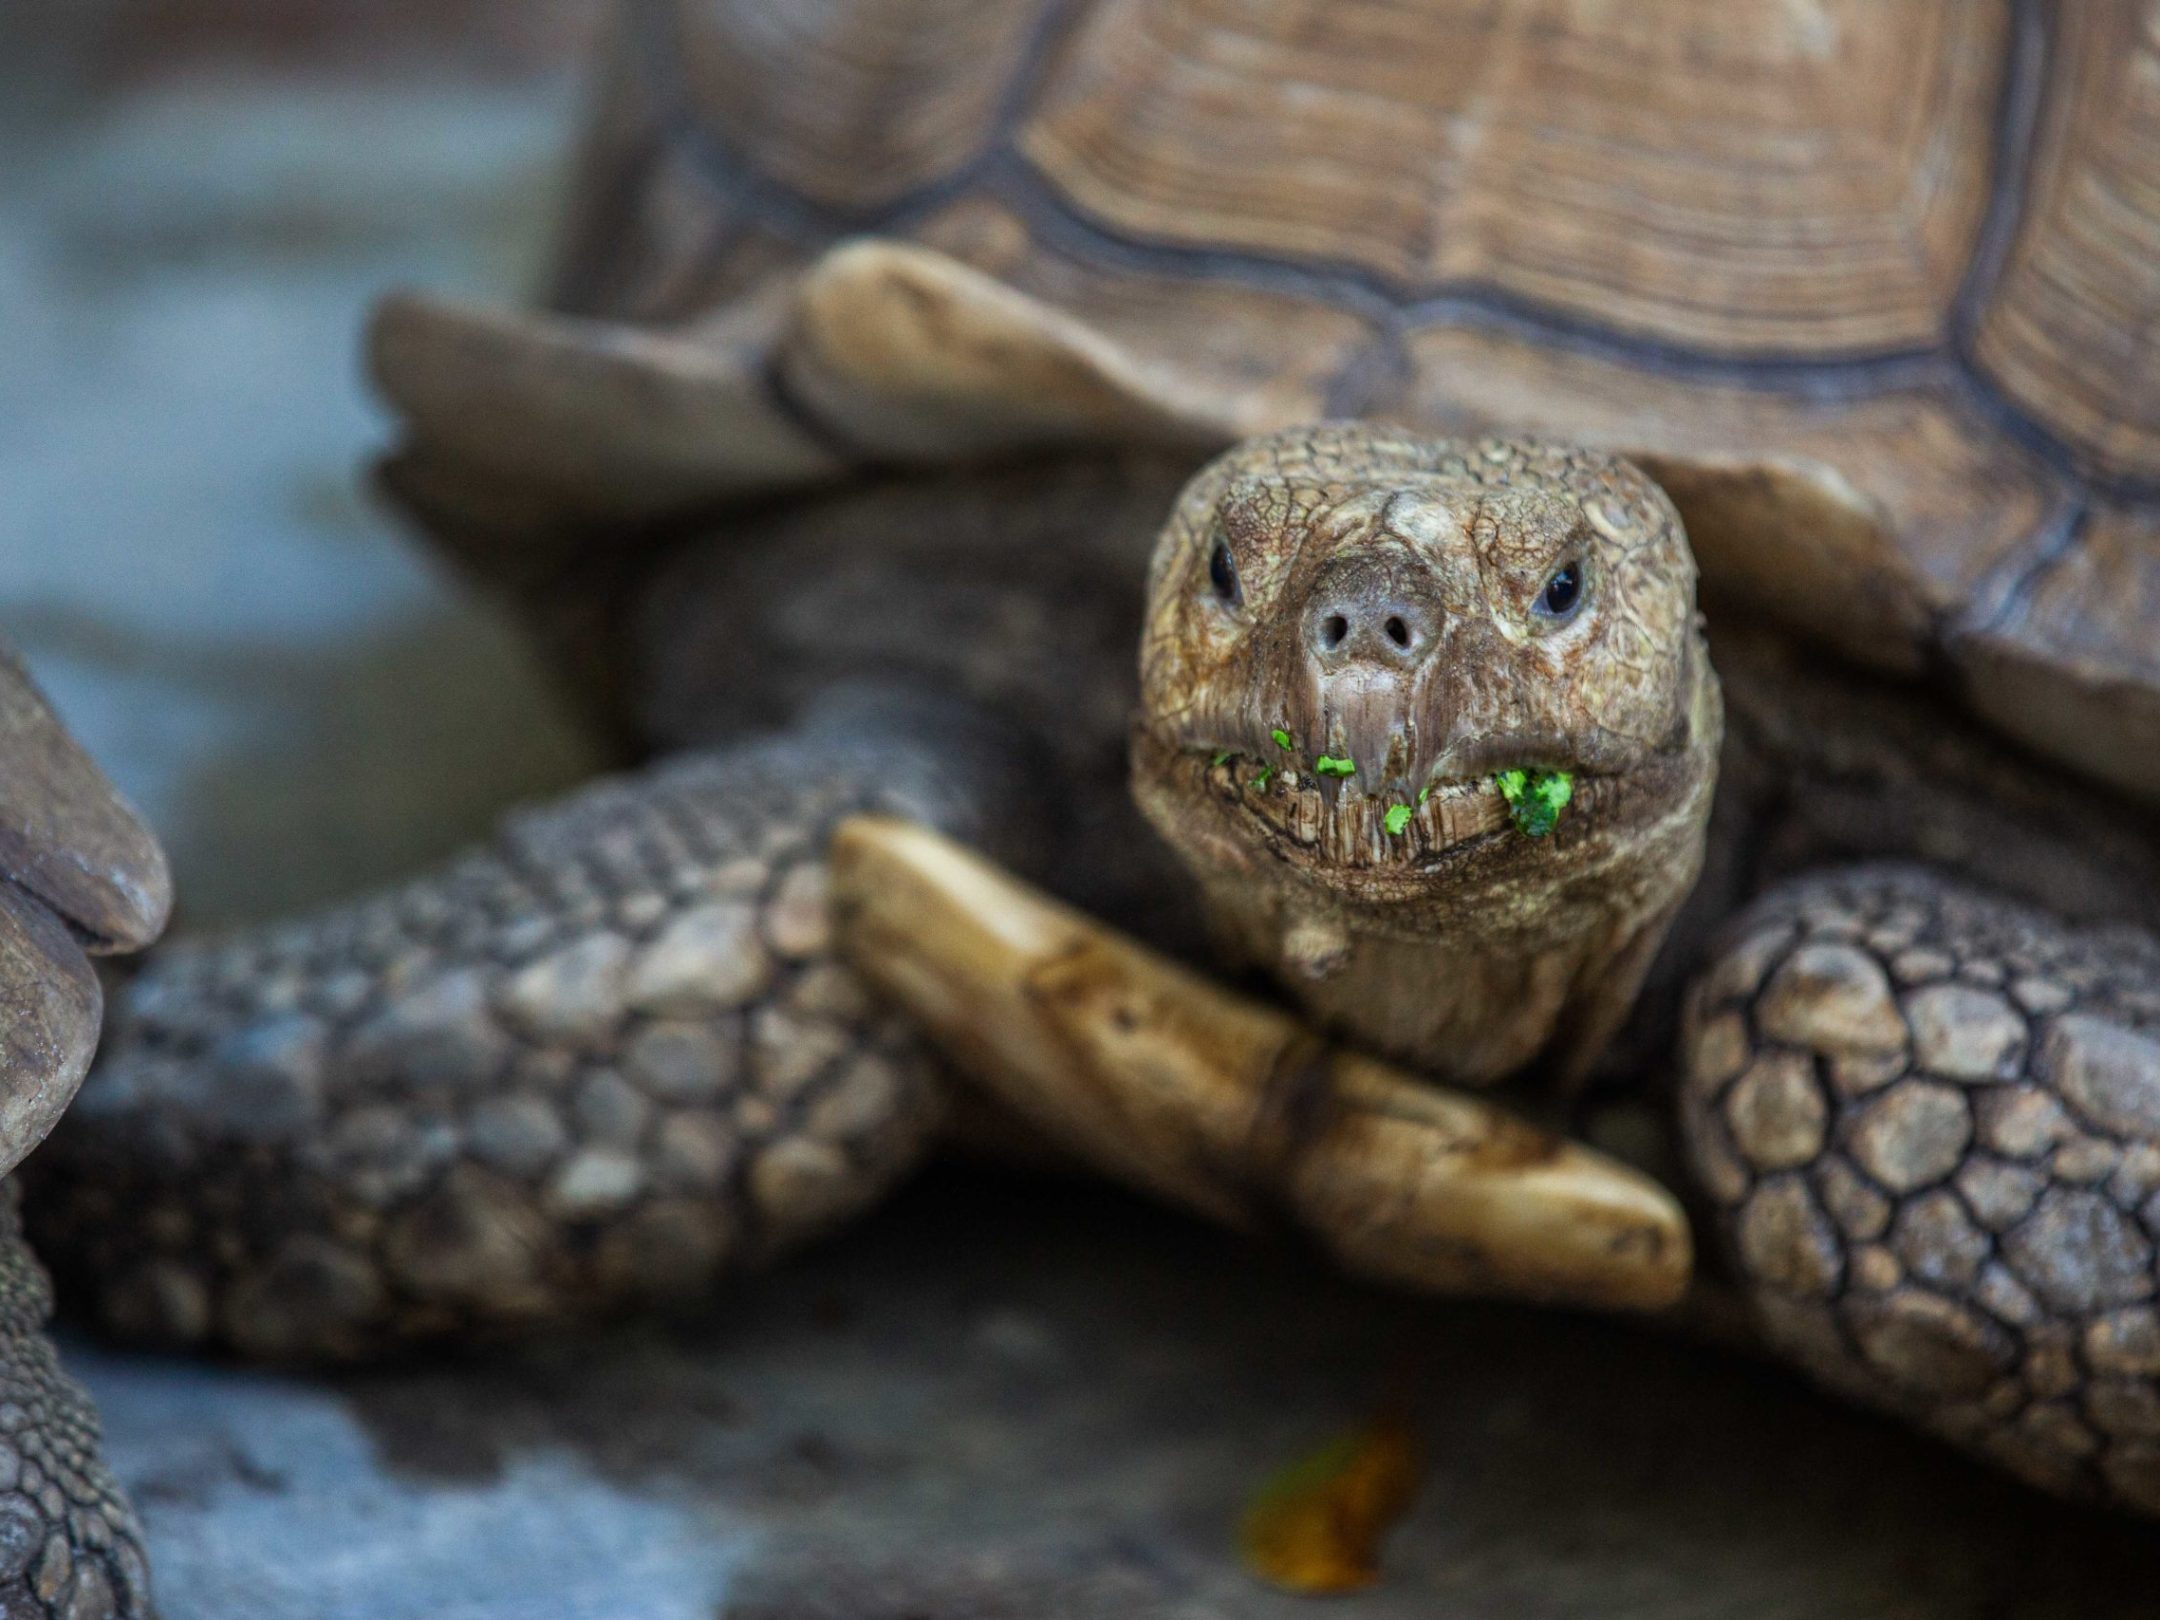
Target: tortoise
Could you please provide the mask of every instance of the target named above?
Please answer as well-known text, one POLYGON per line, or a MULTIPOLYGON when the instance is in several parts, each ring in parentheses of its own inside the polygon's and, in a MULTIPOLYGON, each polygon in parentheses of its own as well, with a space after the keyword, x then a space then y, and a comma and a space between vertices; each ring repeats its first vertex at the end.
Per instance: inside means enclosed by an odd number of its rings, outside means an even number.
POLYGON ((346 1357, 689 1297, 864 1208, 941 1138, 1092 1163, 1227 1220, 1298 1227, 1352 1265, 1406 1283, 1665 1311, 1687 1290, 1699 1229, 1753 1334, 1836 1390, 1898 1413, 2050 1489, 2160 1512, 2160 826, 2160 657, 2152 633, 2160 495, 2160 199, 2138 165, 2160 137, 2160 22, 2137 6, 1695 0, 1640 22, 1508 3, 1240 5, 1227 0, 736 0, 626 8, 612 35, 550 295, 534 312, 403 295, 376 316, 370 359, 402 432, 383 480, 434 543, 518 607, 580 697, 651 765, 511 819, 494 842, 408 884, 288 924, 165 950, 120 997, 105 1061, 35 1170, 34 1234, 114 1331, 279 1358, 346 1357))
POLYGON ((82 1082, 98 1039, 103 990, 89 958, 141 948, 162 930, 171 902, 163 851, 67 732, 20 664, 0 648, 0 1177, 0 1395, 0 1611, 55 1620, 149 1613, 148 1568, 134 1511, 102 1458, 98 1419, 87 1393, 63 1372, 45 1330, 52 1306, 50 1285, 24 1238, 14 1168, 39 1144, 82 1082))

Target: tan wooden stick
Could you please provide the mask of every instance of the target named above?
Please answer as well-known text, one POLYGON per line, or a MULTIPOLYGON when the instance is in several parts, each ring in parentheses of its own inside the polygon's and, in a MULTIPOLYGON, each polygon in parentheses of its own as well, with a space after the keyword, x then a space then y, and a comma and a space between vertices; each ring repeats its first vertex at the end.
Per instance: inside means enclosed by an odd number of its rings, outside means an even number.
POLYGON ((1680 1299, 1691 1274, 1691 1241, 1683 1213, 1664 1187, 1616 1161, 1536 1128, 1488 1102, 1431 1086, 1394 1067, 1328 1044, 1287 1014, 1233 994, 1035 891, 971 851, 912 823, 861 817, 840 827, 831 866, 841 949, 876 986, 921 1021, 971 1079, 1071 1152, 1123 1180, 1244 1229, 1288 1223, 1310 1234, 1352 1270, 1413 1288, 1615 1308, 1660 1309, 1680 1299))

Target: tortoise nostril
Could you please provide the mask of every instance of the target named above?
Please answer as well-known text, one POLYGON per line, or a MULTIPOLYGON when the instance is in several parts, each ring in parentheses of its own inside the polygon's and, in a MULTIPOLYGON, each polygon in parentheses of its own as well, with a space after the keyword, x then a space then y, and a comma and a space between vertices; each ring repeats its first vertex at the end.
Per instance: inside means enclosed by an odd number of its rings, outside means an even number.
POLYGON ((1413 560, 1354 554, 1331 559, 1306 595, 1299 635, 1303 653, 1330 674, 1357 674, 1359 678, 1401 675, 1429 657, 1440 642, 1443 612, 1436 581, 1413 560))

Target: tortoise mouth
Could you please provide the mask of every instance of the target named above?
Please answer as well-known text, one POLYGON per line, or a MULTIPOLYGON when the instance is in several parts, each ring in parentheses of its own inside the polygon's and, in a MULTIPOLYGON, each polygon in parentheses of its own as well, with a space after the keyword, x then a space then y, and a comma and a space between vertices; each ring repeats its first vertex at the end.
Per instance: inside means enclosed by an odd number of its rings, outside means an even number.
POLYGON ((1511 812, 1494 773, 1470 779, 1437 779, 1412 790, 1370 793, 1353 779, 1337 778, 1294 765, 1278 765, 1233 751, 1192 751, 1187 766, 1202 789, 1271 836, 1316 861, 1345 868, 1417 867, 1471 842, 1511 831, 1511 812))
POLYGON ((1581 764, 1550 756, 1527 762, 1511 773, 1565 773, 1573 792, 1552 823, 1531 831, 1502 784, 1512 771, 1494 768, 1475 775, 1432 777, 1415 786, 1391 781, 1370 787, 1352 770, 1324 755, 1309 764, 1276 747, 1265 752, 1205 746, 1159 736, 1141 739, 1141 763, 1167 792, 1154 795, 1159 806, 1178 806, 1222 833, 1320 881, 1356 885, 1371 879, 1390 889, 1423 885, 1464 865, 1573 843, 1581 828, 1598 820, 1625 789, 1625 771, 1587 770, 1581 764))

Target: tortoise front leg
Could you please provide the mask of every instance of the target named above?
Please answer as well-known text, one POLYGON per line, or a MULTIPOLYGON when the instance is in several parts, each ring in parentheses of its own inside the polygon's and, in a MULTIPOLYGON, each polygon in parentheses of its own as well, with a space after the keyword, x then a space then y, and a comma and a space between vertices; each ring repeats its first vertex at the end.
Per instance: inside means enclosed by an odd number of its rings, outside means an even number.
POLYGON ((2160 942, 2130 929, 2077 930, 2030 906, 1990 897, 1918 867, 1862 867, 1788 884, 1744 912, 1692 992, 1685 1034, 1683 1121, 1688 1151, 1767 1339, 1820 1380, 1849 1395, 1899 1413, 2049 1489, 2160 1511, 2160 942))
MULTIPOLYGON (((48 1282, 21 1235, 14 1176, 0 1183, 0 1615, 42 1620, 137 1620, 152 1613, 148 1572, 135 1515, 101 1459, 98 1416, 85 1392, 62 1372, 44 1329, 52 1307, 48 1282)), ((99 981, 72 935, 46 907, 0 879, 0 1080, 7 1082, 0 1104, 0 1173, 30 1148, 75 1092, 96 1041, 100 1009, 99 981)))
POLYGON ((1641 1174, 1524 1123, 1486 1101, 1423 1084, 1391 1066, 1329 1046, 1288 1015, 1232 995, 1022 884, 981 857, 918 825, 867 819, 842 824, 833 848, 835 899, 842 949, 866 975, 922 1022, 975 1082, 1076 1156, 1128 1182, 1241 1228, 1288 1225, 1305 1232, 1352 1269, 1405 1286, 1618 1308, 1671 1305, 1687 1286, 1691 1253, 1686 1222, 1669 1194, 1641 1174))
MULTIPOLYGON (((0 650, 0 1176, 33 1150, 77 1091, 97 1041, 102 1007, 100 984, 86 953, 138 949, 159 933, 171 902, 165 863, 154 839, 69 736, 19 664, 0 650)), ((51 1309, 50 1285, 22 1237, 14 1177, 0 1185, 0 1616, 34 1620, 147 1620, 153 1608, 141 1534, 132 1510, 101 1457, 98 1417, 86 1393, 62 1372, 45 1330, 51 1309)))
POLYGON ((627 775, 513 819, 493 843, 407 885, 299 921, 161 952, 118 997, 105 1053, 65 1126, 34 1161, 30 1214, 41 1252, 113 1332, 281 1359, 361 1356, 402 1341, 560 1324, 644 1301, 694 1299, 725 1271, 778 1254, 869 1204, 926 1151, 944 1102, 943 1080, 922 1041, 832 957, 825 911, 825 841, 840 815, 879 808, 936 818, 977 837, 1020 837, 1000 739, 888 706, 627 775))
POLYGON ((148 1566, 135 1513, 103 1460, 98 1415, 87 1393, 61 1370, 45 1328, 51 1312, 50 1284, 23 1238, 13 1178, 0 1187, 0 1614, 34 1620, 145 1620, 153 1613, 148 1566))

